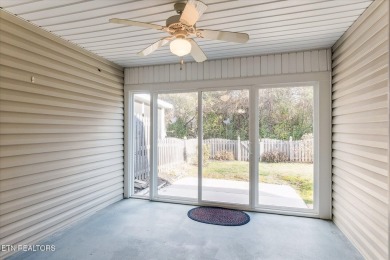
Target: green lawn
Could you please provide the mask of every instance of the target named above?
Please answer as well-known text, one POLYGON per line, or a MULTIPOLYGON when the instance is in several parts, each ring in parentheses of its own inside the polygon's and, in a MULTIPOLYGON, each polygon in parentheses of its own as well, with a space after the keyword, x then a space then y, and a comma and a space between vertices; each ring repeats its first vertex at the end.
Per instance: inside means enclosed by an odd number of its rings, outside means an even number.
MULTIPOLYGON (((279 184, 284 184, 292 186, 300 195, 307 205, 313 203, 313 164, 303 163, 259 163, 259 181, 264 183, 279 184)), ((203 169, 203 176, 206 178, 223 179, 230 180, 249 181, 249 163, 241 161, 208 161, 203 169)), ((197 176, 197 167, 195 166, 189 168, 191 176, 197 176)))

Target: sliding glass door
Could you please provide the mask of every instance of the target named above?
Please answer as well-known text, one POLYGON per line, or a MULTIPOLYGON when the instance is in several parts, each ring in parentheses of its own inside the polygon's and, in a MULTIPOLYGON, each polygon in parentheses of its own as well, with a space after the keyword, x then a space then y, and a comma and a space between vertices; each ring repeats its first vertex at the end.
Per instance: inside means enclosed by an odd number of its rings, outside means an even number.
POLYGON ((197 151, 198 139, 198 92, 187 92, 183 93, 157 94, 157 139, 155 143, 156 153, 156 169, 157 175, 156 196, 162 198, 194 200, 198 200, 198 155, 197 151))
POLYGON ((262 210, 280 210, 298 212, 312 212, 318 208, 315 185, 317 173, 315 165, 316 161, 316 117, 315 86, 269 86, 245 88, 206 90, 199 90, 191 92, 170 92, 147 94, 132 94, 132 126, 131 153, 132 195, 151 199, 180 201, 192 203, 232 206, 245 209, 262 210))
POLYGON ((259 115, 257 120, 259 137, 258 146, 259 146, 258 185, 258 202, 260 206, 275 207, 283 207, 299 209, 313 209, 314 177, 314 131, 313 116, 314 110, 313 87, 276 87, 272 88, 263 88, 259 90, 258 97, 258 111, 259 115))
POLYGON ((249 89, 236 90, 206 91, 202 93, 202 132, 203 136, 202 149, 203 150, 201 200, 210 202, 249 205, 249 177, 250 179, 249 167, 249 89))

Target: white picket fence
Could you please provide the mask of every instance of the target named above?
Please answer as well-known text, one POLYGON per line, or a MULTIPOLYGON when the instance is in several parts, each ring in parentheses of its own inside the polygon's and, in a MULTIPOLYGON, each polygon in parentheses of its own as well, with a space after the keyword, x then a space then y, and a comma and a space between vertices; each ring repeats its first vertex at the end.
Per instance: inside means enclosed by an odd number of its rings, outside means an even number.
POLYGON ((149 175, 150 169, 149 157, 150 153, 150 125, 149 118, 143 116, 138 114, 133 117, 134 119, 133 123, 134 129, 134 133, 135 137, 133 143, 134 141, 134 175, 136 179, 143 180, 147 179, 149 175))
MULTIPOLYGON (((291 139, 287 141, 283 140, 271 139, 259 139, 260 149, 260 159, 264 153, 271 152, 281 152, 285 154, 290 162, 313 162, 313 139, 301 140, 291 140, 291 139)), ((237 140, 217 139, 208 139, 203 141, 204 144, 208 145, 210 152, 210 159, 215 159, 216 155, 222 152, 226 151, 232 153, 235 159, 241 161, 249 161, 250 152, 249 145, 249 141, 245 140, 241 141, 238 137, 237 140)))
MULTIPOLYGON (((158 140, 157 163, 159 170, 167 170, 175 168, 179 164, 189 161, 192 157, 196 156, 197 146, 198 142, 197 139, 182 139, 169 137, 158 140)), ((265 139, 259 139, 260 151, 260 159, 263 154, 269 152, 281 152, 285 154, 290 162, 300 162, 313 163, 313 139, 297 140, 293 140, 289 140, 265 139)), ((138 115, 134 119, 134 129, 135 133, 134 148, 134 170, 136 179, 144 180, 148 177, 150 169, 149 157, 150 155, 150 124, 148 119, 138 115)), ((207 146, 210 152, 210 159, 215 159, 217 154, 223 152, 231 152, 235 160, 244 161, 249 161, 250 157, 249 140, 233 140, 217 138, 209 139, 203 140, 203 144, 207 146)))

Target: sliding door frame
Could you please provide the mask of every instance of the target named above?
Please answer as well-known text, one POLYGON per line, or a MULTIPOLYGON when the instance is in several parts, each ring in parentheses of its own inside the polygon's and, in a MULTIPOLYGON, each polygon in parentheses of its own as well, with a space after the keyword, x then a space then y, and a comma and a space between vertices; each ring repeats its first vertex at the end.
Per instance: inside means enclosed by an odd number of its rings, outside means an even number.
MULTIPOLYGON (((204 200, 202 191, 203 189, 203 126, 203 93, 206 92, 218 91, 233 90, 244 90, 248 91, 250 96, 252 87, 248 86, 245 87, 238 86, 234 87, 224 87, 214 88, 202 89, 198 91, 198 123, 199 121, 198 130, 198 147, 202 147, 198 151, 198 176, 199 180, 198 189, 198 203, 201 205, 217 206, 228 207, 236 208, 249 209, 253 210, 252 203, 252 193, 256 193, 253 189, 251 184, 252 174, 252 167, 251 165, 253 160, 249 159, 249 173, 248 171, 250 181, 248 186, 249 194, 248 193, 249 199, 248 204, 244 204, 204 200)), ((254 125, 251 116, 251 112, 252 108, 250 107, 251 101, 249 101, 249 136, 250 144, 252 143, 251 139, 251 125, 254 125)), ((252 151, 250 146, 250 159, 252 155, 252 151)))
POLYGON ((271 84, 261 84, 254 89, 253 98, 256 98, 252 104, 256 109, 257 114, 255 120, 259 120, 259 91, 262 89, 287 88, 300 87, 312 87, 313 91, 313 122, 312 120, 313 128, 313 184, 313 208, 311 209, 300 208, 284 206, 279 206, 262 204, 259 200, 259 168, 259 160, 260 156, 259 152, 259 123, 255 124, 254 134, 255 146, 256 146, 255 157, 253 160, 257 167, 256 171, 254 172, 256 181, 256 188, 255 186, 256 194, 256 203, 253 207, 260 209, 269 209, 277 211, 287 211, 301 213, 311 213, 317 215, 319 214, 319 156, 320 152, 319 141, 320 136, 319 133, 319 119, 320 101, 319 103, 320 95, 319 82, 303 82, 298 85, 295 83, 271 84))
MULTIPOLYGON (((199 93, 203 91, 238 89, 249 89, 250 93, 250 102, 257 105, 258 99, 258 90, 262 88, 276 86, 317 86, 318 92, 318 108, 313 120, 318 120, 317 125, 318 137, 315 141, 315 147, 320 148, 315 155, 315 160, 318 162, 315 169, 318 173, 314 186, 315 192, 314 201, 317 201, 317 208, 309 212, 299 211, 295 211, 288 208, 268 207, 257 207, 258 203, 257 189, 255 185, 258 185, 258 164, 256 165, 254 158, 258 158, 259 152, 258 147, 254 141, 250 142, 251 153, 250 158, 250 201, 249 206, 235 205, 228 204, 228 207, 251 211, 320 218, 327 219, 331 219, 332 214, 331 199, 331 72, 313 72, 309 73, 291 74, 259 77, 225 79, 197 81, 154 83, 131 85, 125 85, 125 103, 129 103, 129 93, 147 93, 152 95, 152 109, 156 110, 157 95, 163 93, 186 92, 198 92, 198 101, 202 97, 199 93)), ((163 198, 157 197, 150 192, 149 200, 195 205, 216 205, 212 203, 201 201, 191 201, 174 198, 163 198)), ((129 165, 129 145, 126 143, 125 152, 125 162, 125 167, 125 190, 130 189, 129 180, 132 180, 129 165)), ((258 140, 258 126, 252 123, 249 128, 252 140, 258 140)), ((156 161, 155 152, 152 148, 151 162, 153 174, 151 175, 156 177, 156 161)), ((258 117, 257 107, 250 108, 250 121, 258 117)), ((129 142, 128 134, 132 132, 129 128, 129 119, 125 124, 125 142, 129 142)), ((133 116, 125 104, 125 117, 133 116)), ((151 143, 154 143, 157 137, 156 133, 150 135, 152 136, 151 143)), ((153 117, 153 124, 157 123, 157 119, 153 117)), ((217 203, 217 205, 221 205, 225 206, 225 204, 217 203)), ((200 144, 201 137, 197 140, 200 144)), ((200 184, 197 189, 202 189, 200 184)), ((201 184, 201 180, 197 182, 201 184)))

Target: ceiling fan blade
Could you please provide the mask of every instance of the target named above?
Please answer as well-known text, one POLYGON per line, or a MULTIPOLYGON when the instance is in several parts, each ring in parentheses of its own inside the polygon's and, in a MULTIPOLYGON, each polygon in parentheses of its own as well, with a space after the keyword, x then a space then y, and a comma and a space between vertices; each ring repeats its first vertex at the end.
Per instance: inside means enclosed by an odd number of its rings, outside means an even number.
POLYGON ((159 48, 167 44, 172 38, 170 37, 165 37, 154 43, 148 47, 138 53, 139 56, 146 56, 150 54, 159 48))
POLYGON ((125 19, 111 18, 113 19, 109 19, 109 22, 112 23, 122 24, 130 26, 136 26, 145 28, 149 28, 151 29, 162 30, 166 28, 163 26, 158 25, 149 23, 145 23, 141 22, 133 21, 125 19))
POLYGON ((192 0, 188 0, 188 1, 182 13, 180 18, 180 22, 190 26, 192 26, 199 20, 200 16, 204 13, 207 8, 207 5, 200 1, 192 0))
POLYGON ((224 31, 217 31, 204 29, 200 29, 198 30, 197 31, 197 36, 201 38, 205 38, 208 39, 225 41, 230 42, 242 43, 246 43, 249 39, 249 35, 245 33, 240 33, 224 31))
POLYGON ((202 62, 208 59, 202 50, 196 42, 192 39, 187 39, 191 44, 191 53, 190 53, 193 58, 194 58, 196 62, 202 62))

